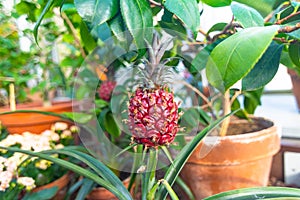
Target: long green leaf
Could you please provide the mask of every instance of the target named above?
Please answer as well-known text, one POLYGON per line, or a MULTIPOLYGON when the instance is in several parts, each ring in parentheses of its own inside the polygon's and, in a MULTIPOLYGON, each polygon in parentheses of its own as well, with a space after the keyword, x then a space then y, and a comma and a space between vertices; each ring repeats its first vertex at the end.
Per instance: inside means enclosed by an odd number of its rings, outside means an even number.
POLYGON ((204 199, 205 200, 239 200, 258 199, 283 199, 292 199, 297 200, 295 199, 300 199, 300 189, 283 187, 260 187, 256 188, 248 188, 233 190, 226 192, 214 195, 204 199))
MULTIPOLYGON (((172 186, 183 167, 193 152, 200 143, 203 138, 212 130, 218 126, 225 118, 235 113, 236 112, 232 112, 232 113, 221 118, 215 121, 208 126, 196 135, 193 139, 193 140, 188 143, 180 152, 174 160, 173 165, 170 166, 167 171, 164 177, 165 182, 166 181, 172 186)), ((163 187, 160 184, 157 194, 157 199, 165 199, 167 194, 167 190, 163 187)))
POLYGON ((226 39, 213 49, 211 53, 207 63, 206 70, 207 77, 210 83, 219 90, 223 93, 227 90, 238 81, 244 77, 254 66, 266 50, 270 44, 279 27, 277 26, 270 26, 268 27, 255 27, 247 28, 233 35, 226 39))
POLYGON ((129 31, 132 35, 135 41, 138 46, 138 48, 145 48, 145 40, 150 43, 152 43, 152 39, 153 35, 151 29, 152 31, 153 24, 152 11, 148 1, 146 0, 120 0, 120 4, 121 12, 122 16, 129 31))
POLYGON ((85 178, 84 177, 83 182, 80 188, 80 189, 77 194, 76 197, 76 199, 74 200, 84 200, 86 196, 87 195, 88 195, 94 186, 94 182, 92 180, 85 178))
POLYGON ((260 88, 264 86, 271 81, 277 72, 280 62, 280 57, 283 47, 284 46, 276 43, 277 42, 272 42, 268 49, 266 51, 250 72, 243 78, 242 83, 242 90, 255 90, 260 88))
POLYGON ((189 28, 193 31, 195 37, 196 37, 200 24, 200 13, 198 7, 197 1, 195 0, 166 0, 164 4, 164 5, 169 11, 173 13, 189 28))
POLYGON ((111 170, 98 160, 91 156, 85 153, 67 147, 63 149, 54 150, 51 152, 67 155, 75 158, 83 162, 89 166, 92 169, 100 176, 104 179, 109 182, 113 185, 128 199, 132 198, 131 197, 130 193, 128 191, 120 180, 111 170))
POLYGON ((27 193, 22 199, 23 200, 48 200, 53 198, 56 194, 58 190, 58 188, 59 187, 56 186, 36 192, 27 193))
POLYGON ((172 200, 179 200, 178 196, 177 195, 174 191, 171 186, 167 181, 163 180, 161 180, 162 185, 164 185, 164 186, 168 192, 172 200))
POLYGON ((38 43, 38 38, 37 40, 38 33, 38 29, 44 17, 51 7, 54 2, 54 0, 48 0, 48 1, 42 12, 37 21, 34 27, 33 32, 36 43, 38 43))
POLYGON ((190 188, 182 179, 182 177, 181 179, 179 175, 176 179, 176 184, 178 184, 178 185, 184 192, 188 197, 190 200, 196 200, 190 188))
POLYGON ((234 2, 231 5, 231 9, 233 13, 236 20, 245 28, 251 27, 262 26, 264 25, 264 20, 263 18, 258 11, 255 10, 255 9, 243 4, 234 2))
MULTIPOLYGON (((92 180, 98 184, 105 188, 111 192, 117 197, 122 200, 127 200, 133 198, 128 198, 115 186, 111 184, 111 183, 88 170, 81 167, 65 160, 53 157, 42 152, 34 152, 20 149, 16 148, 10 148, 0 147, 0 148, 8 150, 14 152, 18 152, 26 154, 31 156, 38 157, 43 159, 48 160, 68 169, 76 173, 92 180)), ((56 152, 54 151, 47 151, 50 152, 56 152)), ((98 163, 102 163, 100 162, 98 161, 98 163)))

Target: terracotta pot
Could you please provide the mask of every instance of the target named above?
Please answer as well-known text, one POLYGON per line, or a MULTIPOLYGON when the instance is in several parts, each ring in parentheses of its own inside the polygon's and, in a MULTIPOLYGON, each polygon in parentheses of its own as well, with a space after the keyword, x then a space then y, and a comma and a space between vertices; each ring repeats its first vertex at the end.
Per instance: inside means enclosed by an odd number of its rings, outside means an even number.
MULTIPOLYGON (((7 129, 9 133, 13 134, 17 133, 20 134, 26 131, 28 131, 32 133, 38 134, 44 131, 45 130, 50 129, 52 124, 58 121, 63 121, 61 118, 53 116, 36 113, 32 113, 28 112, 29 113, 15 113, 0 115, 0 120, 2 123, 7 129)), ((69 102, 65 103, 57 104, 47 107, 39 106, 35 107, 21 108, 20 109, 43 111, 51 112, 55 113, 72 112, 72 102, 69 102)), ((7 109, 0 109, 0 113, 10 111, 7 109)))
MULTIPOLYGON (((240 188, 260 186, 267 186, 273 155, 279 151, 280 147, 280 138, 278 134, 277 127, 270 121, 263 118, 253 118, 251 124, 246 120, 239 120, 230 124, 231 129, 233 127, 238 130, 245 127, 251 128, 245 134, 231 135, 223 137, 218 137, 215 143, 207 144, 204 142, 200 143, 184 167, 181 174, 182 178, 190 187, 196 198, 197 199, 202 199, 211 195, 226 191, 240 188), (205 157, 201 158, 201 148, 212 149, 205 157)), ((213 136, 208 136, 209 140, 213 141, 213 136)))
POLYGON ((293 87, 292 89, 296 100, 298 110, 300 113, 300 77, 294 70, 288 69, 288 72, 291 78, 292 83, 293 87))
POLYGON ((65 187, 69 184, 70 180, 69 174, 67 173, 58 179, 52 182, 42 186, 40 186, 34 189, 33 192, 37 192, 42 190, 51 188, 56 186, 57 188, 58 186, 58 190, 56 194, 52 200, 63 200, 65 197, 67 191, 67 187, 65 187))
MULTIPOLYGON (((96 187, 98 188, 94 188, 86 197, 86 199, 91 200, 118 200, 118 198, 113 194, 109 191, 102 187, 96 187)), ((124 180, 123 183, 126 188, 129 186, 130 178, 128 178, 124 180)))

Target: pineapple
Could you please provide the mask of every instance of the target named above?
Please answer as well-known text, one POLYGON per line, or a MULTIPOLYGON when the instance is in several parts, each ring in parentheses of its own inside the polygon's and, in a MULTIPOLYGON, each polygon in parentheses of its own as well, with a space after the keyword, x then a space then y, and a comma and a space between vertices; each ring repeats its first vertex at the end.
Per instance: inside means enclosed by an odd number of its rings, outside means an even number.
POLYGON ((156 147, 172 143, 179 129, 178 121, 180 116, 178 109, 179 104, 174 99, 174 94, 166 84, 165 76, 168 74, 168 67, 164 66, 160 61, 169 43, 160 44, 156 37, 154 40, 153 49, 149 48, 150 63, 148 60, 142 72, 144 79, 143 86, 138 87, 132 95, 129 101, 128 110, 128 125, 129 129, 132 134, 132 138, 134 142, 150 147, 156 147))

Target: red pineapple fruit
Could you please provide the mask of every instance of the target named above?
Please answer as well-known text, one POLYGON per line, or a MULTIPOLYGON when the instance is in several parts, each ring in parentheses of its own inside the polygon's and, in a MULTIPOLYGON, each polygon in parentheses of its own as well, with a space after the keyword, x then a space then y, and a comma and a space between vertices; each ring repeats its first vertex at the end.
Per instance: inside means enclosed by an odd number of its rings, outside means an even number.
POLYGON ((159 63, 165 49, 169 43, 161 45, 159 44, 158 48, 154 48, 152 52, 149 52, 150 60, 142 72, 147 81, 143 83, 144 87, 138 87, 132 95, 129 101, 128 112, 128 127, 132 134, 133 141, 140 144, 150 147, 155 147, 163 145, 169 145, 174 139, 179 129, 178 121, 179 119, 180 113, 178 113, 178 106, 179 104, 174 101, 174 95, 167 86, 162 84, 164 81, 164 73, 161 72, 168 68, 159 63))
POLYGON ((109 101, 111 97, 114 87, 115 89, 116 83, 117 82, 111 81, 107 81, 103 82, 100 86, 98 91, 99 95, 100 98, 104 100, 109 101))

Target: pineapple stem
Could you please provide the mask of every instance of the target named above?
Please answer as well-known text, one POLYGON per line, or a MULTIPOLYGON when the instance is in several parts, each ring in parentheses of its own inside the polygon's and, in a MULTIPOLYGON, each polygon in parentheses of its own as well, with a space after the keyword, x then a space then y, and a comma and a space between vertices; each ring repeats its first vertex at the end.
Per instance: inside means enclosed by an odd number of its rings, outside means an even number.
MULTIPOLYGON (((224 96, 223 107, 224 111, 223 115, 225 116, 229 114, 231 111, 230 94, 229 90, 227 90, 226 92, 225 90, 224 96)), ((221 137, 222 135, 222 137, 227 135, 228 128, 230 121, 230 116, 226 118, 225 118, 221 126, 220 135, 221 137)))
POLYGON ((142 199, 147 199, 147 195, 155 184, 155 174, 157 165, 158 155, 158 148, 152 149, 153 148, 149 149, 149 156, 146 169, 142 176, 142 199))

